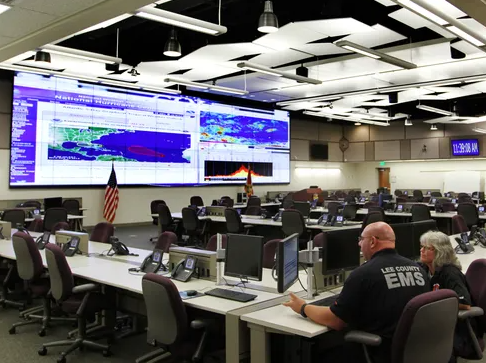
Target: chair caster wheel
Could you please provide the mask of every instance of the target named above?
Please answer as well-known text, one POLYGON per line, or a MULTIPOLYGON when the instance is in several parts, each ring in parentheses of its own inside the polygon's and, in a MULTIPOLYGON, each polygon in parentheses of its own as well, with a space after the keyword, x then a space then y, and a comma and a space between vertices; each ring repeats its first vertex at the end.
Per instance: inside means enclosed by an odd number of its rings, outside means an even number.
POLYGON ((44 329, 40 330, 38 334, 40 337, 44 337, 46 335, 46 331, 47 330, 44 329))
POLYGON ((66 363, 66 358, 63 356, 62 356, 57 359, 57 363, 66 363))
POLYGON ((113 353, 109 350, 103 350, 102 354, 103 354, 104 357, 110 357, 112 354, 113 353))
POLYGON ((47 349, 44 347, 42 347, 42 348, 38 350, 38 354, 41 356, 45 356, 47 353, 47 349))
POLYGON ((13 327, 9 329, 9 334, 12 335, 16 333, 16 329, 17 328, 13 327))

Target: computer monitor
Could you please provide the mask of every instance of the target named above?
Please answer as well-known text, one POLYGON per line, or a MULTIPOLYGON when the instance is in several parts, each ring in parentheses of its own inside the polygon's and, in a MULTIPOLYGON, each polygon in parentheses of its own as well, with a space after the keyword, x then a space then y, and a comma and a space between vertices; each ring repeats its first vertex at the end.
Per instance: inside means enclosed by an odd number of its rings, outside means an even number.
POLYGON ((62 201, 63 203, 62 197, 53 197, 49 198, 44 198, 44 210, 47 211, 48 209, 55 208, 62 208, 62 201))
POLYGON ((347 270, 352 270, 360 265, 360 248, 358 242, 358 238, 360 235, 360 228, 351 228, 353 229, 336 230, 323 232, 325 235, 322 251, 322 274, 325 275, 337 273, 347 270))
POLYGON ((413 234, 413 223, 398 223, 396 224, 390 224, 395 234, 395 248, 398 253, 402 256, 412 259, 416 257, 414 249, 413 234))
POLYGON ((263 236, 256 236, 233 234, 227 234, 227 242, 225 252, 225 267, 224 274, 228 276, 251 280, 260 281, 262 280, 263 261, 263 236))
POLYGON ((403 195, 407 195, 406 196, 408 195, 408 191, 403 191, 403 195))
POLYGON ((431 230, 437 230, 437 224, 435 220, 426 220, 424 221, 412 222, 413 226, 413 252, 414 254, 413 258, 418 258, 420 255, 420 237, 425 233, 431 230))
POLYGON ((294 204, 294 209, 295 209, 301 212, 305 219, 306 218, 309 216, 310 212, 310 203, 306 202, 301 202, 295 201, 294 204))
POLYGON ((298 278, 299 268, 298 264, 299 260, 299 234, 295 233, 281 241, 278 245, 277 256, 277 271, 278 275, 277 284, 277 289, 279 293, 283 293, 295 283, 298 278))

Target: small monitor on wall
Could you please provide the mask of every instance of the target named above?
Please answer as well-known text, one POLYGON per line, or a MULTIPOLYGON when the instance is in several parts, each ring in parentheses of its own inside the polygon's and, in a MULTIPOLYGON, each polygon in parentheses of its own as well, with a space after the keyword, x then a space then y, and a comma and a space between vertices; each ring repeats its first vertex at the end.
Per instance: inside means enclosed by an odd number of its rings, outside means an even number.
POLYGON ((459 140, 451 140, 452 156, 479 156, 479 144, 478 139, 461 139, 459 140))
POLYGON ((310 145, 310 149, 309 151, 311 160, 327 160, 329 159, 328 152, 328 144, 323 144, 315 143, 310 145))

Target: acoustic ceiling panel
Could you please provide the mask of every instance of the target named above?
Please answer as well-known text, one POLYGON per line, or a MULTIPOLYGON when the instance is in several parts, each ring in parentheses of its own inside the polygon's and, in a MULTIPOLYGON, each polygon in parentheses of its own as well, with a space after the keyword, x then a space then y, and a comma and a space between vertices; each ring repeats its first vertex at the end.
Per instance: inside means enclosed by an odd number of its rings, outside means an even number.
POLYGON ((332 37, 344 35, 364 32, 368 32, 373 31, 371 27, 359 21, 352 18, 336 18, 334 19, 329 19, 309 21, 299 22, 299 24, 307 28, 319 33, 332 37))
POLYGON ((229 65, 223 66, 225 65, 213 64, 205 64, 205 65, 194 68, 183 74, 184 79, 187 79, 193 81, 203 80, 207 80, 215 78, 220 77, 241 71, 241 69, 236 67, 236 64, 232 67, 229 65))
POLYGON ((181 58, 180 61, 186 63, 193 63, 195 67, 200 62, 222 62, 227 61, 245 56, 270 52, 274 50, 252 43, 233 43, 231 44, 223 44, 207 45, 198 49, 191 53, 181 58))
POLYGON ((76 1, 54 0, 16 0, 14 3, 15 7, 26 9, 42 13, 50 14, 58 16, 63 16, 76 13, 86 9, 106 0, 88 0, 76 1))
POLYGON ((390 0, 374 0, 377 2, 385 6, 390 7, 388 6, 393 6, 397 5, 397 4, 390 0))
POLYGON ((427 27, 437 33, 444 37, 455 38, 456 36, 450 32, 437 25, 405 8, 396 11, 389 14, 388 16, 400 22, 413 28, 414 29, 418 29, 423 27, 427 27))
POLYGON ((467 42, 463 40, 462 40, 455 43, 451 44, 452 47, 462 52, 467 55, 478 54, 484 54, 481 50, 467 42))
POLYGON ((310 54, 318 56, 352 53, 347 50, 337 46, 331 43, 312 43, 310 44, 306 44, 295 46, 294 49, 310 54))
POLYGON ((436 9, 441 12, 453 18, 458 18, 463 17, 468 15, 466 14, 446 0, 423 0, 423 2, 427 4, 431 7, 436 9))
POLYGON ((186 69, 190 69, 192 67, 188 64, 185 64, 180 61, 157 61, 153 62, 143 62, 138 65, 137 68, 140 72, 150 72, 156 74, 162 74, 166 75, 180 70, 186 69))
POLYGON ((290 49, 285 49, 287 50, 276 51, 269 53, 259 55, 250 59, 249 62, 259 64, 271 67, 273 67, 293 62, 308 58, 309 58, 309 54, 294 50, 290 49))
POLYGON ((383 26, 379 24, 372 26, 373 30, 371 31, 352 34, 342 39, 359 44, 363 46, 372 48, 378 46, 406 39, 406 37, 383 26))
POLYGON ((7 37, 18 38, 36 31, 56 19, 56 16, 44 13, 27 10, 15 7, 8 11, 0 14, 0 35, 7 37), (22 23, 22 27, 18 25, 22 23))

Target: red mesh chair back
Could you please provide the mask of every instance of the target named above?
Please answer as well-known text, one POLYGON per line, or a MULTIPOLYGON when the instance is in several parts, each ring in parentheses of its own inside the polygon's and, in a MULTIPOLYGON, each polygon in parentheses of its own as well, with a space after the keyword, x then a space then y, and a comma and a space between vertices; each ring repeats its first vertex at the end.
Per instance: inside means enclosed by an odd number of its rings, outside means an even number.
POLYGON ((245 212, 245 215, 258 216, 262 215, 262 208, 258 206, 251 206, 247 208, 245 212))
POLYGON ((55 224, 50 232, 52 233, 50 234, 55 234, 57 231, 62 230, 70 230, 70 226, 69 223, 65 222, 59 222, 55 224))
MULTIPOLYGON (((468 285, 472 299, 474 305, 479 307, 486 311, 486 279, 483 277, 486 276, 486 259, 475 259, 470 265, 465 274, 468 285)), ((482 331, 486 331, 486 315, 483 315, 477 318, 481 323, 481 327, 482 331)))
POLYGON ((458 234, 464 232, 468 232, 469 230, 466 223, 464 219, 461 215, 456 215, 452 217, 452 234, 458 234))
POLYGON ((257 197, 253 196, 249 198, 247 202, 247 207, 253 206, 257 206, 260 207, 261 205, 261 199, 257 197))
POLYGON ((303 215, 297 210, 289 209, 291 210, 284 210, 282 214, 282 230, 287 237, 295 233, 298 233, 300 237, 305 231, 305 223, 303 215))
POLYGON ((51 292, 52 296, 56 301, 61 302, 65 300, 71 296, 74 285, 74 281, 72 273, 63 251, 57 245, 49 243, 47 244, 45 249, 46 257, 49 273, 51 288, 51 292))
MULTIPOLYGON (((206 246, 206 250, 213 251, 217 251, 217 235, 213 235, 209 240, 206 246)), ((222 249, 226 249, 227 237, 225 234, 222 234, 222 239, 221 246, 222 244, 222 249)))
POLYGON ((450 212, 455 211, 455 204, 450 202, 441 202, 443 203, 439 203, 443 212, 450 212))
POLYGON ((16 257, 17 269, 19 277, 25 281, 29 281, 37 279, 43 274, 44 270, 42 258, 36 243, 31 236, 23 232, 16 232, 12 237, 12 244, 16 257))
POLYGON ((278 246, 281 240, 279 239, 275 239, 273 240, 268 241, 264 244, 263 251, 263 268, 266 268, 271 269, 274 267, 275 263, 275 256, 278 246))
POLYGON ((313 238, 313 247, 318 247, 322 248, 324 245, 326 236, 325 233, 322 232, 318 234, 313 238))
POLYGON ((167 231, 160 234, 156 243, 155 246, 156 249, 163 250, 164 253, 169 253, 169 248, 170 250, 171 245, 176 245, 177 243, 177 236, 175 233, 167 231))
POLYGON ((91 234, 90 239, 90 240, 103 243, 110 243, 110 237, 114 236, 114 232, 115 230, 114 226, 110 223, 106 222, 99 222, 94 228, 91 234))
POLYGON ((80 208, 80 204, 79 200, 75 199, 67 199, 63 201, 62 206, 64 208, 67 210, 68 214, 76 215, 80 215, 81 213, 80 208))

